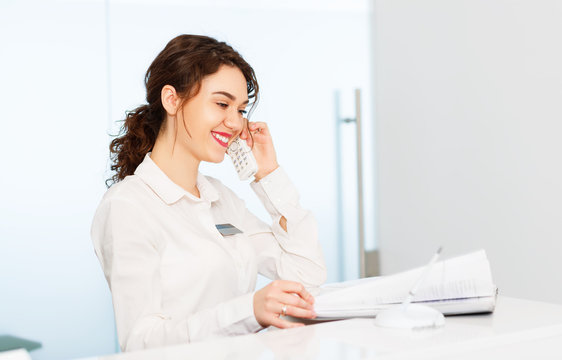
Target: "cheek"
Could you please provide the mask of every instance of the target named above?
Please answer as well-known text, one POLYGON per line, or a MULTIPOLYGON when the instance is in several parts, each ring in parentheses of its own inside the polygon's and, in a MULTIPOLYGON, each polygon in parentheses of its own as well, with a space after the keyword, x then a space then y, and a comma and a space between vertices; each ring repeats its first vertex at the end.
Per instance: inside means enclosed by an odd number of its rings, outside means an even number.
POLYGON ((208 119, 210 125, 214 128, 218 126, 223 122, 225 118, 225 114, 224 110, 220 109, 213 111, 209 111, 207 119, 208 119))
POLYGON ((196 141, 196 138, 201 137, 203 131, 205 127, 204 122, 205 115, 195 109, 191 109, 188 111, 183 111, 183 119, 180 119, 179 125, 180 127, 180 131, 184 132, 189 137, 190 134, 196 141))
MULTIPOLYGON (((226 112, 217 106, 203 106, 197 108, 191 109, 188 111, 184 111, 185 124, 194 141, 205 141, 212 137, 210 132, 220 126, 220 125, 224 120, 226 112)), ((180 126, 184 126, 180 124, 180 126)))

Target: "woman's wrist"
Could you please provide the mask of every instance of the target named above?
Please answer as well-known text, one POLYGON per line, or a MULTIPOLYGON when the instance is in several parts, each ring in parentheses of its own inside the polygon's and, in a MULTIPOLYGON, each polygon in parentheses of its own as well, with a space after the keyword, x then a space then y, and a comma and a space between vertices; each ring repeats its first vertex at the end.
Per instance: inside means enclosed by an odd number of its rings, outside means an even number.
POLYGON ((254 176, 255 182, 259 182, 259 181, 279 168, 279 166, 276 162, 275 165, 264 170, 258 170, 258 171, 254 176))

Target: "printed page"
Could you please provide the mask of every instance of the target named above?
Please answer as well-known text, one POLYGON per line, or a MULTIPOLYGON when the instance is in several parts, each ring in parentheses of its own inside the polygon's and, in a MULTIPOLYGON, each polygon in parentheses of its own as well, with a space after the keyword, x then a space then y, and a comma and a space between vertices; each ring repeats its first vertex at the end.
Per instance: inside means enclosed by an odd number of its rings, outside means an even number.
MULTIPOLYGON (((473 253, 438 262, 433 266, 424 284, 421 285, 413 301, 427 301, 449 299, 455 299, 493 296, 496 288, 492 281, 490 268, 486 253, 482 250, 473 253)), ((425 268, 421 267, 393 275, 357 280, 343 284, 342 288, 332 284, 326 285, 326 289, 322 288, 316 299, 315 309, 317 313, 324 311, 331 311, 347 309, 371 309, 377 305, 394 304, 402 302, 425 268)))

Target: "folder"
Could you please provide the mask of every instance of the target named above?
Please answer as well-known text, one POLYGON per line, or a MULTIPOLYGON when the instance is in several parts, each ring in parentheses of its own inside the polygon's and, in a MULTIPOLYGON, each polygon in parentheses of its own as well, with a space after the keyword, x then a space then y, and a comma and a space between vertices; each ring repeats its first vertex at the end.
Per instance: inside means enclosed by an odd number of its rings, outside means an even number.
MULTIPOLYGON (((446 315, 480 313, 488 313, 494 311, 497 295, 497 287, 493 282, 489 263, 484 249, 475 252, 435 263, 426 279, 417 292, 412 302, 432 306, 446 315)), ((424 268, 420 267, 393 275, 367 278, 363 279, 324 285, 315 292, 315 310, 318 316, 317 320, 340 319, 354 317, 374 317, 380 311, 392 306, 401 304, 420 275, 424 268)))

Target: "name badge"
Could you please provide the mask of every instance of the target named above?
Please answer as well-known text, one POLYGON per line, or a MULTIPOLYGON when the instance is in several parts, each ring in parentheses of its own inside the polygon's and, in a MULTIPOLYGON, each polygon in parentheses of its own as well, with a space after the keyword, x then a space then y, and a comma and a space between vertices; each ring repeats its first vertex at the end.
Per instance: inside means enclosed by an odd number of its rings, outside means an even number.
POLYGON ((243 233, 240 230, 231 224, 217 224, 216 227, 219 232, 224 236, 235 235, 233 234, 243 233))

